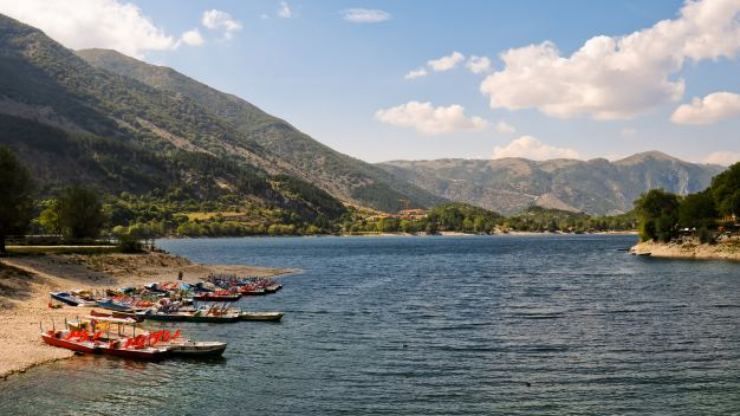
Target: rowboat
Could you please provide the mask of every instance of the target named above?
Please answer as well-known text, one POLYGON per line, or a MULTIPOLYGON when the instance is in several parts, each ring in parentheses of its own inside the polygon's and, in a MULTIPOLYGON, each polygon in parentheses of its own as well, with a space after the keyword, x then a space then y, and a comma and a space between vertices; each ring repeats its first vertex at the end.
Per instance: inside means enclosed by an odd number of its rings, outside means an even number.
POLYGON ((281 312, 255 312, 241 311, 239 314, 239 319, 247 321, 280 321, 284 314, 281 312))
POLYGON ((71 306, 95 306, 96 302, 91 300, 87 300, 80 297, 76 296, 69 292, 50 292, 50 297, 71 306))
POLYGON ((201 310, 193 312, 187 311, 162 312, 151 310, 141 312, 137 312, 136 316, 144 319, 151 320, 171 322, 183 322, 206 323, 231 323, 239 321, 241 318, 238 313, 228 313, 215 315, 204 313, 201 310))
POLYGON ((137 320, 137 322, 141 322, 142 319, 132 312, 126 312, 112 311, 109 313, 104 312, 100 312, 94 309, 89 312, 92 317, 103 317, 124 319, 128 318, 137 320))
POLYGON ((168 345, 169 350, 171 354, 176 356, 199 357, 210 357, 221 356, 227 347, 226 343, 213 341, 209 342, 201 342, 186 341, 182 342, 174 342, 168 345))
POLYGON ((278 283, 272 283, 274 284, 270 284, 264 287, 264 291, 269 294, 274 293, 278 291, 282 288, 282 285, 278 283))

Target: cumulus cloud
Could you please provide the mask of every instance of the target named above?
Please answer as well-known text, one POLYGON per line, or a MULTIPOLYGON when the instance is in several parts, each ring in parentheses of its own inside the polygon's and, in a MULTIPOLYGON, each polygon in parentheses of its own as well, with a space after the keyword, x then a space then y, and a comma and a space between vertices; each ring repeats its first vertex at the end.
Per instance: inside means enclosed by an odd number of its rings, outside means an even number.
POLYGON ((154 24, 150 18, 144 15, 141 9, 134 4, 111 0, 48 1, 41 0, 0 0, 0 12, 30 25, 40 28, 51 37, 69 48, 75 49, 94 48, 92 47, 114 49, 125 54, 141 58, 148 51, 158 51, 175 49, 178 44, 177 39, 154 24))
POLYGON ((186 44, 190 46, 200 46, 204 44, 204 40, 201 34, 197 28, 184 32, 181 37, 181 41, 186 44))
POLYGON ((286 19, 294 17, 293 16, 293 12, 289 4, 285 1, 281 1, 277 12, 277 16, 281 18, 286 18, 286 19))
POLYGON ((412 101, 398 106, 379 110, 375 114, 375 118, 384 123, 396 126, 414 128, 420 133, 427 135, 437 135, 462 131, 474 131, 484 129, 488 123, 480 117, 466 117, 463 106, 455 105, 435 107, 429 102, 412 101))
POLYGON ((513 126, 502 120, 496 124, 495 128, 497 132, 505 134, 510 134, 516 132, 516 128, 513 126))
POLYGON ((548 115, 563 118, 586 115, 596 119, 610 119, 629 118, 661 104, 680 100, 684 93, 684 80, 671 78, 689 61, 735 57, 740 47, 740 0, 703 0, 686 2, 676 19, 661 21, 649 28, 621 37, 597 36, 588 40, 570 56, 563 56, 554 43, 548 42, 508 50, 500 55, 505 68, 489 75, 481 85, 481 91, 490 98, 490 107, 513 109, 536 108, 548 115))
POLYGON ((740 152, 724 151, 714 152, 707 155, 703 161, 705 163, 722 165, 723 166, 728 166, 740 161, 740 152))
POLYGON ((515 140, 504 146, 495 146, 492 157, 494 159, 514 157, 526 158, 536 160, 543 160, 561 158, 579 158, 579 153, 572 149, 555 147, 545 144, 536 138, 531 136, 523 136, 515 140))
POLYGON ((708 95, 703 98, 694 98, 690 104, 684 104, 678 107, 671 116, 671 120, 675 123, 680 124, 711 124, 724 119, 740 117, 740 95, 728 92, 716 92, 708 95))
POLYGON ((480 74, 489 72, 491 68, 491 60, 487 57, 483 56, 479 56, 473 55, 468 60, 466 64, 466 68, 470 71, 475 74, 480 74))
POLYGON ((353 8, 342 11, 344 21, 355 23, 377 23, 389 20, 391 17, 390 13, 382 10, 376 9, 353 8))
POLYGON ((439 72, 446 71, 450 70, 454 68, 461 62, 465 59, 464 55, 456 51, 447 56, 444 56, 438 59, 430 60, 426 64, 433 70, 439 72))
POLYGON ((204 11, 201 21, 203 26, 211 30, 223 32, 224 38, 231 39, 234 33, 242 29, 242 24, 233 18, 229 13, 215 9, 204 11))
POLYGON ((414 79, 428 75, 427 67, 430 71, 442 72, 454 69, 457 65, 465 60, 465 56, 459 52, 455 51, 449 55, 427 61, 426 66, 411 71, 406 74, 404 78, 407 79, 414 79))
POLYGON ((428 73, 426 69, 424 67, 409 71, 404 77, 404 78, 408 80, 410 79, 414 79, 426 76, 428 73))

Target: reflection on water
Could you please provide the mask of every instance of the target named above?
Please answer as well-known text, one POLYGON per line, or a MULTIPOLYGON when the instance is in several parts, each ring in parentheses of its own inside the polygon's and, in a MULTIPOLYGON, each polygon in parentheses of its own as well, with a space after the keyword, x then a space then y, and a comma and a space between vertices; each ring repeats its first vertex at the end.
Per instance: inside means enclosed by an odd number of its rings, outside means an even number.
POLYGON ((284 277, 285 289, 273 296, 243 299, 238 306, 256 310, 282 310, 288 312, 281 324, 247 322, 230 325, 179 325, 194 338, 229 341, 224 359, 214 361, 180 360, 140 363, 103 357, 78 357, 37 368, 0 384, 0 414, 147 414, 278 415, 309 414, 443 415, 536 414, 740 414, 740 263, 667 261, 632 257, 618 250, 633 244, 634 237, 594 236, 534 236, 528 237, 398 238, 269 238, 161 241, 162 247, 202 262, 239 263, 302 268, 303 274, 284 277))

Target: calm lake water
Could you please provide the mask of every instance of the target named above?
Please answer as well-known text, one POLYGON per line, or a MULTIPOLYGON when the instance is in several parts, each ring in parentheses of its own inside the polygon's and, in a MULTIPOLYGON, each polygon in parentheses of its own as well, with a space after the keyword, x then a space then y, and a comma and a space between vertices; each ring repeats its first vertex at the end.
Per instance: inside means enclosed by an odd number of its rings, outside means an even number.
POLYGON ((98 357, 79 357, 39 367, 0 383, 0 414, 97 415, 489 415, 493 414, 642 415, 740 414, 740 263, 673 261, 634 257, 618 250, 634 244, 632 236, 498 236, 494 237, 384 238, 263 238, 159 241, 161 247, 200 262, 253 264, 303 269, 303 274, 283 277, 284 289, 276 295, 242 300, 238 306, 254 310, 281 310, 287 313, 282 324, 242 323, 227 325, 180 324, 187 335, 230 342, 223 361, 169 361, 153 364, 98 357))

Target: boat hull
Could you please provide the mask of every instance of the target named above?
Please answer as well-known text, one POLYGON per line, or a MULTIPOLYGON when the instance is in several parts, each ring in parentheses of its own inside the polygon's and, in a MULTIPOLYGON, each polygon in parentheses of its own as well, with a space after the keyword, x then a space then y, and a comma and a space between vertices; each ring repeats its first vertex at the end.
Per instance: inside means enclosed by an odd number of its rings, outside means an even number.
POLYGON ((170 322, 182 322, 205 323, 229 323, 238 322, 241 317, 237 315, 233 316, 197 316, 182 314, 153 314, 138 314, 136 315, 148 320, 152 320, 170 322))
POLYGON ((91 354, 95 354, 100 353, 99 347, 94 344, 90 342, 79 343, 55 337, 48 334, 42 334, 42 338, 45 343, 52 346, 63 348, 74 351, 79 352, 91 354))
POLYGON ((169 345, 169 351, 173 356, 194 357, 217 357, 223 355, 227 345, 226 343, 218 342, 189 342, 191 343, 174 344, 169 345))
POLYGON ((241 295, 224 297, 224 296, 201 295, 197 296, 194 296, 193 300, 196 301, 222 302, 233 302, 238 301, 241 297, 241 295))
POLYGON ((241 320, 250 321, 280 321, 284 314, 281 312, 241 312, 239 316, 241 320))
POLYGON ((126 305, 119 304, 111 301, 99 301, 96 306, 109 310, 119 312, 133 312, 132 308, 126 305))
POLYGON ((106 355, 114 356, 127 359, 147 361, 158 361, 166 358, 169 353, 168 349, 164 348, 148 348, 139 350, 135 349, 122 349, 116 348, 100 347, 100 352, 106 355))
POLYGON ((86 300, 75 297, 65 292, 50 292, 50 297, 54 299, 70 306, 94 306, 95 302, 86 301, 86 300))

